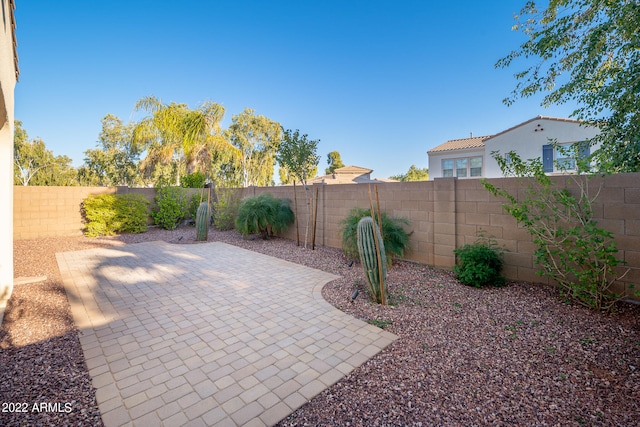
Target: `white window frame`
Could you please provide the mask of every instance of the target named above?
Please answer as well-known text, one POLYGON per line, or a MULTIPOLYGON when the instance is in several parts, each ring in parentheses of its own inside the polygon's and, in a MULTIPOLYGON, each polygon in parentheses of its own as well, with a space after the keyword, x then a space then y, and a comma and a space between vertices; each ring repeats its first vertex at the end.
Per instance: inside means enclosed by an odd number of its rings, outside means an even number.
POLYGON ((484 172, 484 160, 483 156, 477 156, 462 157, 442 159, 441 164, 443 177, 456 177, 462 179, 475 178, 482 177, 484 172), (480 159, 481 164, 480 169, 480 175, 471 175, 472 169, 478 169, 478 167, 472 167, 471 164, 473 159, 480 159), (451 162, 451 168, 445 168, 445 162, 451 162), (458 171, 463 169, 465 170, 464 174, 459 174, 458 171), (464 168, 458 166, 462 166, 462 162, 466 162, 464 168))

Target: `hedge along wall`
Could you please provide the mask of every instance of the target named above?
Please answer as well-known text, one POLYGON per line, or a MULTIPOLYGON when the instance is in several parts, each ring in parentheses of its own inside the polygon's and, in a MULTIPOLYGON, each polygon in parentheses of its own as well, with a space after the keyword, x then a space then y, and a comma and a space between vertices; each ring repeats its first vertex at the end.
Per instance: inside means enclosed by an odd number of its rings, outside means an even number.
MULTIPOLYGON (((156 190, 152 188, 104 187, 64 187, 42 186, 14 186, 14 240, 73 235, 81 235, 84 225, 81 210, 82 203, 89 195, 104 194, 129 194, 133 193, 146 195, 153 206, 156 190)), ((199 194, 200 189, 184 189, 191 194, 199 194)))
MULTIPOLYGON (((535 246, 529 233, 518 225, 512 216, 504 212, 501 200, 488 193, 477 179, 461 180, 453 178, 444 178, 431 181, 400 183, 383 183, 377 184, 381 210, 392 216, 401 216, 410 219, 410 249, 407 259, 449 269, 455 263, 454 248, 476 241, 478 232, 484 229, 486 236, 493 236, 499 245, 506 247, 504 275, 509 279, 536 282, 547 282, 544 278, 536 274, 537 267, 534 263, 535 246)), ((602 187, 594 205, 594 216, 600 226, 614 233, 620 258, 627 262, 626 268, 630 269, 617 290, 630 284, 636 284, 636 289, 640 290, 640 173, 611 175, 603 180, 596 178, 590 181, 590 188, 595 192, 602 187)), ((318 198, 316 245, 341 248, 340 222, 345 218, 352 207, 369 208, 368 184, 353 184, 331 185, 316 184, 309 188, 313 199, 317 188, 318 198)), ((279 198, 294 199, 292 186, 245 188, 242 196, 255 195, 267 192, 279 198)), ((296 186, 298 222, 301 244, 304 240, 304 233, 306 210, 306 195, 302 186, 296 186)), ((495 186, 515 189, 522 194, 522 182, 513 178, 490 179, 495 186)), ((296 240, 296 227, 291 227, 282 237, 296 240)), ((554 182, 572 182, 566 177, 553 177, 554 182)), ((371 185, 372 195, 375 203, 375 194, 371 185)))

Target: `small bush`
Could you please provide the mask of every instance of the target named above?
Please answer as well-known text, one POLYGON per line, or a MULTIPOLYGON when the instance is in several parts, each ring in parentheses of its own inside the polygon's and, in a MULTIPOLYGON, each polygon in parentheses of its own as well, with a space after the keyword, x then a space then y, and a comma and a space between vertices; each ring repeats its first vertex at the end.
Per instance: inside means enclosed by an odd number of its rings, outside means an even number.
POLYGON ((238 215, 235 221, 236 229, 246 237, 250 234, 255 234, 260 233, 265 240, 270 235, 285 231, 294 220, 294 215, 289 205, 291 201, 284 199, 276 199, 271 195, 267 193, 260 195, 243 199, 238 208, 238 215))
POLYGON ((500 274, 504 262, 503 257, 503 251, 499 248, 492 239, 482 237, 474 243, 465 245, 461 248, 455 249, 454 252, 457 257, 457 264, 452 268, 457 278, 461 283, 468 286, 481 287, 486 285, 501 286, 504 284, 504 279, 500 274))
MULTIPOLYGON (((187 213, 186 217, 187 217, 195 221, 196 220, 197 212, 199 206, 201 202, 201 195, 199 194, 192 194, 192 196, 190 197, 187 209, 187 213)), ((203 202, 207 200, 205 196, 203 202)))
POLYGON ((229 230, 234 228, 235 221, 238 211, 240 201, 233 190, 229 189, 217 189, 217 201, 213 203, 213 222, 215 227, 219 230, 229 230))
POLYGON ((149 201, 143 195, 135 194, 116 195, 114 194, 103 194, 99 195, 91 195, 83 201, 82 212, 87 223, 85 234, 92 237, 108 235, 113 235, 121 232, 136 233, 145 232, 149 213, 149 201))
MULTIPOLYGON (((401 217, 389 217, 384 211, 381 215, 382 223, 382 233, 387 262, 390 263, 393 257, 403 257, 405 252, 409 246, 409 235, 402 226, 409 225, 409 220, 401 217)), ((356 207, 350 211, 348 216, 341 222, 342 230, 342 249, 344 254, 347 258, 355 260, 359 259, 359 254, 357 244, 357 226, 359 221, 363 218, 371 215, 370 210, 356 207)), ((377 213, 374 220, 377 224, 377 213)))
POLYGON ((179 188, 171 187, 165 187, 157 190, 155 199, 156 205, 151 215, 156 224, 167 230, 171 230, 175 229, 181 220, 184 219, 188 212, 188 207, 189 201, 185 192, 179 188))
POLYGON ((182 176, 180 182, 181 187, 186 188, 203 188, 206 182, 206 176, 201 172, 195 172, 184 176, 182 176))

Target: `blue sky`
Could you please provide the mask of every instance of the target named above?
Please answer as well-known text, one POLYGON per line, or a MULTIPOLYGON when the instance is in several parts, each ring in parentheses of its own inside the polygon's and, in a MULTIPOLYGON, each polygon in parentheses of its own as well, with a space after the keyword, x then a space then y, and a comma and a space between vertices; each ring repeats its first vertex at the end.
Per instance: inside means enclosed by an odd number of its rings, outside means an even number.
POLYGON ((136 119, 132 108, 138 99, 153 94, 167 103, 174 101, 196 107, 204 101, 216 101, 226 108, 224 127, 246 107, 319 140, 320 172, 325 169, 327 152, 339 150, 344 163, 372 168, 374 177, 384 177, 405 172, 412 165, 428 167, 427 150, 447 140, 499 132, 540 114, 566 118, 574 108, 566 105, 545 109, 539 106, 540 97, 519 101, 509 108, 501 103, 515 85, 514 70, 495 70, 494 63, 521 44, 524 36, 511 30, 514 16, 525 1, 461 1, 455 2, 351 0, 296 1, 114 0, 108 2, 31 0, 18 2, 16 11, 20 80, 16 88, 16 119, 21 120, 30 137, 41 137, 54 154, 71 156, 76 167, 83 163, 83 151, 95 147, 101 127, 100 119, 111 112, 125 121, 136 119))

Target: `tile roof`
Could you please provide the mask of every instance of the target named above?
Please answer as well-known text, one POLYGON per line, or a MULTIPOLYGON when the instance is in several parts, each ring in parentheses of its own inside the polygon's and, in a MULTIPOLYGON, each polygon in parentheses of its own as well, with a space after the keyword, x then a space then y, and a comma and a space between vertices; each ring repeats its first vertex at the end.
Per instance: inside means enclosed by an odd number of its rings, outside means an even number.
POLYGON ((484 141, 492 137, 492 134, 487 136, 482 136, 451 140, 439 145, 428 151, 428 153, 465 149, 475 148, 479 148, 484 147, 484 141))
POLYGON ((348 166, 345 166, 341 168, 337 168, 334 172, 337 174, 353 174, 355 173, 362 174, 370 173, 374 170, 370 169, 352 165, 348 166))
POLYGON ((10 21, 12 37, 14 60, 14 66, 15 70, 16 82, 19 78, 20 70, 19 71, 18 61, 17 44, 16 31, 15 8, 16 8, 15 4, 15 0, 9 0, 9 5, 10 21))

